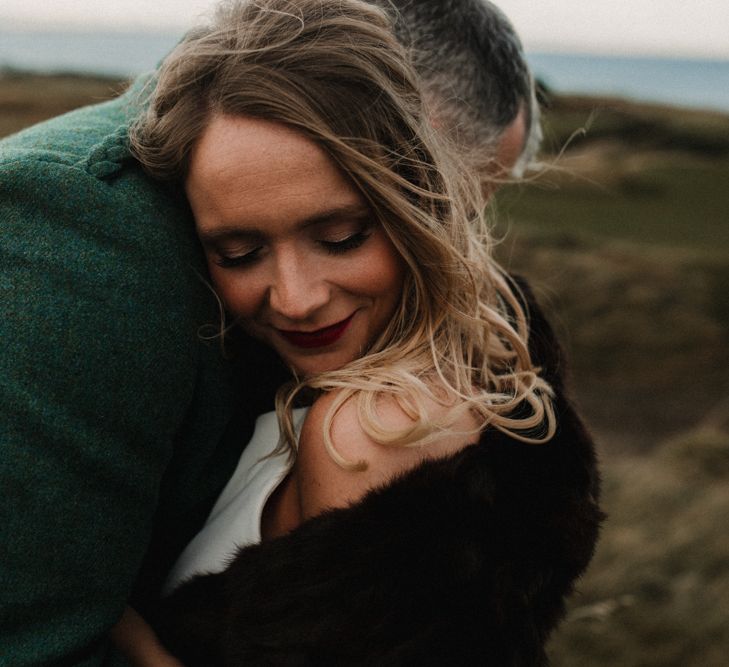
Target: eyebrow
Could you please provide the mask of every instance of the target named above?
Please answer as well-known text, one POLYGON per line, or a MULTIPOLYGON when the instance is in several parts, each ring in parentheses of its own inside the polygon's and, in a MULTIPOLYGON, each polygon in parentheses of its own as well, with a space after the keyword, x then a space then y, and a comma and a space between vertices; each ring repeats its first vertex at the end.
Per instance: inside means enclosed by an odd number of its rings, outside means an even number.
MULTIPOLYGON (((297 222, 296 229, 301 230, 318 225, 336 221, 344 218, 349 219, 360 220, 371 216, 371 211, 369 207, 363 204, 358 203, 335 207, 319 212, 297 222)), ((250 238, 258 240, 266 237, 266 232, 260 228, 242 228, 232 223, 212 230, 198 229, 198 235, 202 243, 212 243, 232 239, 250 238)))

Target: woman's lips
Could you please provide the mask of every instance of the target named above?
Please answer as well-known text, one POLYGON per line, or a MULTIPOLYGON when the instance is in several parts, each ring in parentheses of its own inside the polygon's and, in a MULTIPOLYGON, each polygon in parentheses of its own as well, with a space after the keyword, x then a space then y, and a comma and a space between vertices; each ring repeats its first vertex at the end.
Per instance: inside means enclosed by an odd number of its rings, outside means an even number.
POLYGON ((345 332, 352 320, 355 313, 352 313, 349 317, 335 324, 312 332, 281 330, 277 330, 282 337, 295 346, 308 349, 322 347, 330 345, 339 340, 345 332))

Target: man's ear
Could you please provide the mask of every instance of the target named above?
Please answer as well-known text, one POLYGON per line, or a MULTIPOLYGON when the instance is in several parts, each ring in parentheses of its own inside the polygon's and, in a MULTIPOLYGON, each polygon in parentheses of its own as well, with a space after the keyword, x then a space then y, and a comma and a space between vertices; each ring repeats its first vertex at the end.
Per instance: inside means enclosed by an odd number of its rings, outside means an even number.
POLYGON ((496 163, 505 171, 504 175, 510 173, 524 150, 527 138, 526 115, 526 111, 522 105, 519 111, 513 121, 503 131, 497 145, 496 156, 496 163))
POLYGON ((527 138, 526 113, 522 105, 516 116, 510 124, 504 128, 495 147, 494 153, 482 169, 481 173, 484 195, 487 199, 495 193, 503 184, 511 181, 512 171, 524 151, 527 138))

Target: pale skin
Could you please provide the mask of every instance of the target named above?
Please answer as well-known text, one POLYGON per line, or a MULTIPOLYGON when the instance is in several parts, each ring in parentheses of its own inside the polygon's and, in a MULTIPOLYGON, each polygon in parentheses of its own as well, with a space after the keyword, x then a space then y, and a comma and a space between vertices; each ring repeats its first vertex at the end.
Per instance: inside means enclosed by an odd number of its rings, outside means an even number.
MULTIPOLYGON (((357 409, 353 401, 346 401, 333 420, 331 433, 332 441, 338 452, 348 461, 366 463, 365 470, 348 470, 337 464, 326 449, 323 437, 325 418, 336 396, 336 391, 321 396, 311 408, 302 428, 296 462, 292 471, 269 501, 265 511, 262 525, 264 538, 272 538, 287 532, 302 522, 332 508, 347 506, 358 501, 371 489, 385 485, 395 477, 415 467, 427 459, 442 458, 454 453, 476 439, 462 434, 477 431, 477 422, 471 414, 464 414, 447 433, 423 446, 405 447, 383 445, 372 440, 362 428, 357 415, 357 409)), ((378 413, 386 429, 395 431, 408 427, 413 422, 392 399, 383 398, 378 405, 378 413)), ((429 400, 426 405, 430 416, 435 419, 445 414, 446 406, 429 400)))

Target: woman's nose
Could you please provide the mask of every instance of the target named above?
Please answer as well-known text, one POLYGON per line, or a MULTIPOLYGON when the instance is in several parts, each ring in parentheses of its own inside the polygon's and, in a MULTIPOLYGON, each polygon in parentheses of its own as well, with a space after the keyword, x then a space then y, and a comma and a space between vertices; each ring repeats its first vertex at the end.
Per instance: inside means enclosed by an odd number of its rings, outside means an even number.
POLYGON ((307 320, 315 315, 316 311, 328 303, 330 296, 330 289, 328 283, 317 266, 315 262, 310 262, 288 255, 281 260, 278 264, 275 278, 270 287, 269 299, 270 307, 278 314, 290 320, 297 321, 307 320))

